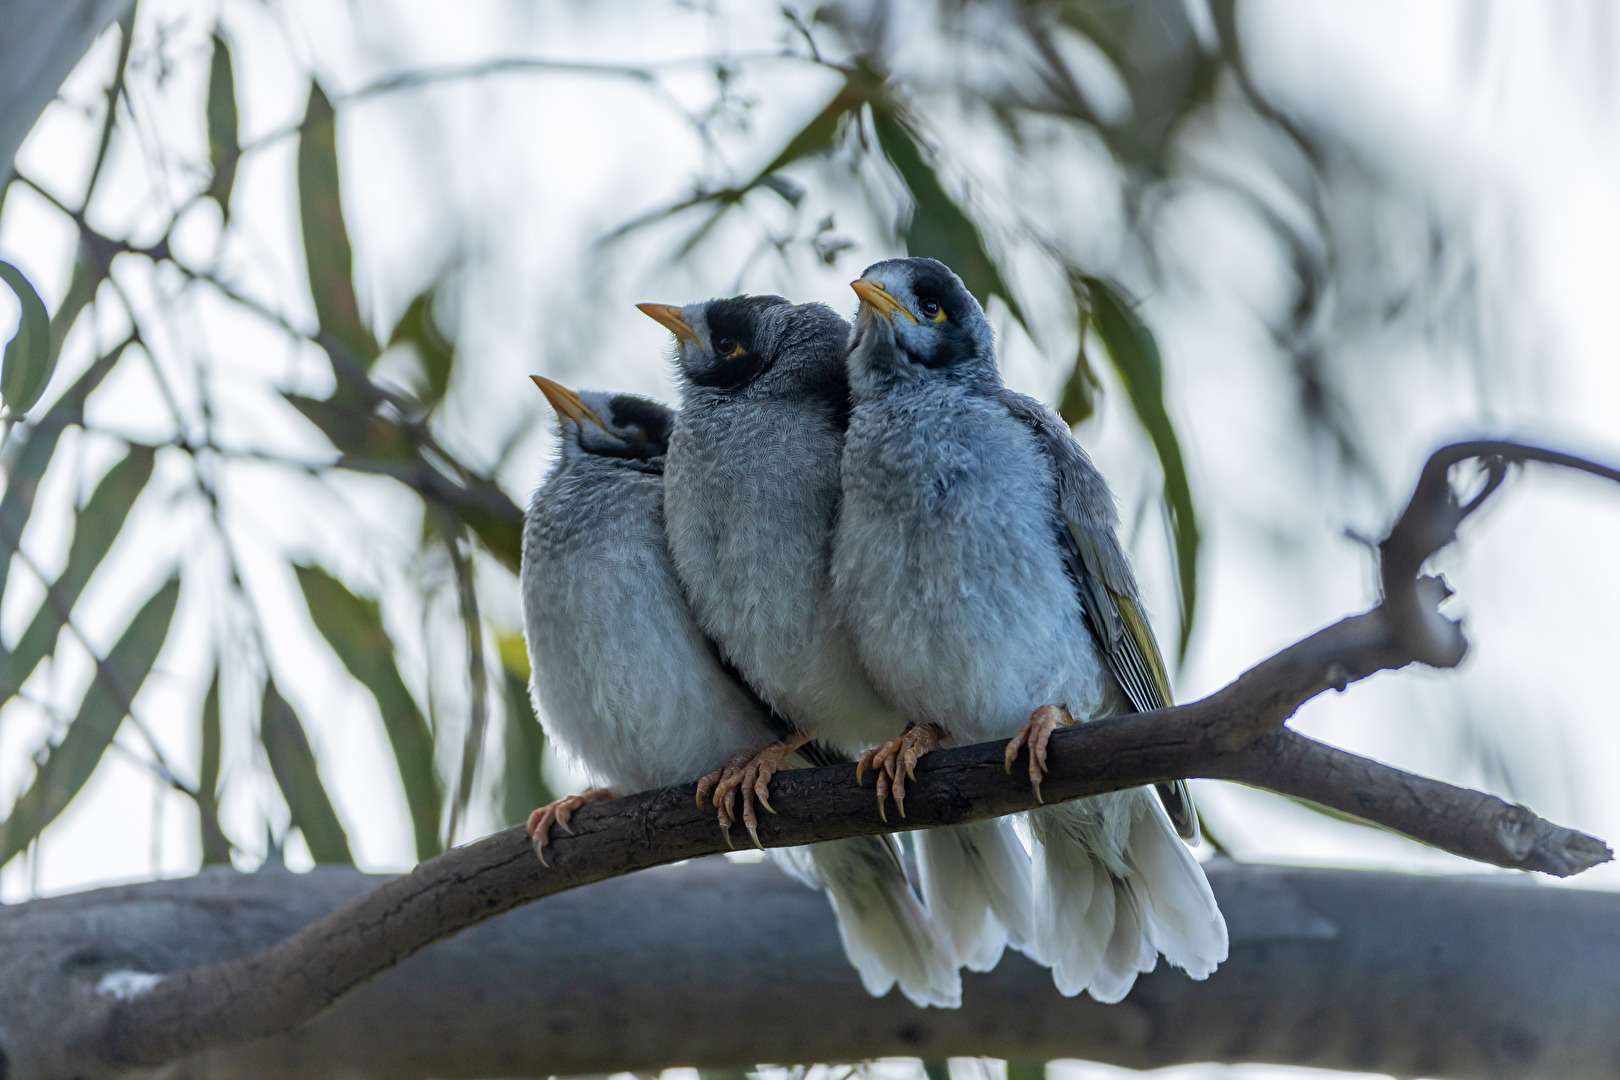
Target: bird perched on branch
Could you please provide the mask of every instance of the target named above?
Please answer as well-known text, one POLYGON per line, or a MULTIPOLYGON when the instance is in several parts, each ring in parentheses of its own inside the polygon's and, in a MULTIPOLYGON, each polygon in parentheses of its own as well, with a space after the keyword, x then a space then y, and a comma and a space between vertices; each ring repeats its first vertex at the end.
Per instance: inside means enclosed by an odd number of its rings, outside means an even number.
MULTIPOLYGON (((1055 728, 1079 720, 1168 704, 1168 681, 1116 531, 1117 514, 1107 485, 1060 419, 1042 404, 1001 385, 988 319, 957 276, 934 259, 880 261, 853 285, 862 303, 848 360, 853 404, 842 464, 842 503, 833 554, 833 590, 866 668, 914 726, 868 758, 903 785, 906 767, 941 741, 974 742, 1008 737, 1007 766, 1027 746, 1028 772, 1038 797, 1047 741, 1055 728)), ((1032 811, 1028 819, 1037 844, 1034 956, 1052 966, 1059 991, 1118 1002, 1161 953, 1195 978, 1206 978, 1228 954, 1227 929, 1204 875, 1151 791, 1139 788, 1032 811)), ((1185 788, 1171 786, 1165 796, 1187 832, 1197 829, 1185 788)))
MULTIPOLYGON (((684 307, 644 304, 641 309, 674 333, 682 403, 668 452, 665 500, 671 553, 699 624, 765 700, 811 736, 851 755, 901 733, 905 719, 872 684, 831 601, 828 576, 832 530, 839 504, 839 465, 848 413, 848 323, 824 304, 791 304, 779 297, 753 296, 714 300, 684 307)), ((1009 823, 1000 819, 915 834, 923 896, 948 943, 953 962, 979 971, 993 967, 1008 942, 1023 948, 1031 927, 1028 860, 1009 823)))
MULTIPOLYGON (((663 524, 663 463, 674 415, 660 403, 625 394, 577 393, 538 375, 535 380, 557 413, 561 447, 553 468, 526 512, 521 575, 522 602, 537 710, 553 743, 576 757, 600 787, 535 810, 528 831, 542 862, 552 827, 567 829, 572 812, 591 801, 689 781, 703 774, 707 788, 723 779, 751 796, 759 762, 779 767, 813 749, 728 668, 692 618, 670 559, 663 524)), ((906 995, 920 1004, 959 1004, 959 986, 947 958, 939 956, 927 912, 911 892, 893 838, 876 835, 772 851, 773 857, 808 885, 827 890, 849 956, 869 991, 879 996, 897 981, 906 995)), ((723 827, 731 824, 731 805, 722 797, 718 812, 723 827)), ((744 823, 754 827, 750 800, 744 823)))

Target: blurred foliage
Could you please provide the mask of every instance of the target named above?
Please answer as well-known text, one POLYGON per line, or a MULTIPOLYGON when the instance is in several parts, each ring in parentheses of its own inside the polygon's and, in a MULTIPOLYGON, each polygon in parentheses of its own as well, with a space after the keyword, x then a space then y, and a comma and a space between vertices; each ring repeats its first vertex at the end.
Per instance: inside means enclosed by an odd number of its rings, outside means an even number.
MULTIPOLYGON (((221 462, 254 455, 220 445, 211 424, 209 371, 230 361, 219 349, 191 368, 172 363, 161 379, 192 377, 195 385, 165 389, 178 434, 157 446, 122 436, 118 458, 75 511, 65 567, 52 580, 19 550, 44 476, 86 426, 85 402, 121 364, 164 368, 111 266, 136 259, 224 301, 282 334, 329 375, 283 388, 279 402, 325 437, 331 451, 319 461, 254 459, 325 480, 344 472, 392 479, 420 506, 419 565, 441 569, 414 582, 424 612, 441 593, 465 647, 456 674, 468 686, 469 716, 447 724, 433 710, 434 661, 396 646, 384 582, 347 583, 339 571, 286 555, 315 629, 347 674, 374 699, 408 808, 418 857, 439 852, 473 798, 487 712, 499 711, 502 767, 487 783, 500 820, 514 823, 552 796, 541 771, 546 742, 527 695, 527 660, 511 626, 485 625, 477 579, 509 591, 520 560, 522 510, 489 470, 458 455, 449 409, 461 356, 443 322, 444 276, 414 298, 388 333, 379 333, 356 288, 338 130, 349 102, 446 76, 402 74, 346 94, 330 94, 311 76, 302 121, 282 134, 241 143, 237 42, 215 28, 195 109, 207 159, 191 162, 192 188, 164 204, 167 224, 122 237, 99 230, 89 216, 115 135, 135 147, 139 103, 125 86, 140 6, 117 25, 118 50, 83 192, 71 200, 25 174, 16 177, 78 230, 71 284, 53 313, 16 268, 0 263, 0 275, 22 303, 22 318, 0 371, 6 418, 0 453, 0 600, 16 567, 45 589, 16 641, 0 651, 0 700, 6 709, 40 709, 29 695, 67 632, 86 649, 73 615, 157 475, 182 475, 210 506, 225 564, 185 560, 180 575, 223 575, 229 610, 200 710, 196 782, 168 762, 138 724, 138 697, 168 635, 181 584, 170 580, 142 605, 94 673, 73 718, 53 721, 33 778, 0 823, 0 864, 25 849, 79 792, 126 723, 148 744, 142 762, 197 805, 205 861, 224 862, 267 837, 271 862, 296 828, 318 862, 350 862, 349 834, 323 782, 319 746, 274 682, 273 660, 219 511, 221 462), (245 291, 216 265, 187 265, 171 252, 168 235, 199 200, 217 204, 228 234, 245 227, 230 210, 241 162, 283 136, 298 139, 293 174, 313 325, 301 325, 245 291), (220 828, 219 802, 244 771, 224 766, 224 747, 251 740, 255 768, 267 768, 286 806, 238 837, 220 828), (65 374, 56 365, 70 332, 95 345, 88 365, 65 374), (415 375, 401 381, 385 355, 408 354, 415 375), (486 650, 499 660, 497 686, 486 688, 486 650), (123 338, 104 344, 96 327, 123 325, 123 338), (186 419, 175 401, 199 402, 200 420, 186 419)), ((1328 298, 1349 282, 1330 200, 1351 152, 1330 133, 1306 130, 1261 95, 1247 71, 1233 0, 1042 1, 983 4, 946 0, 904 9, 937 39, 927 71, 908 69, 899 44, 917 32, 887 0, 844 0, 805 14, 781 9, 782 48, 753 73, 779 114, 811 117, 741 175, 696 177, 690 198, 622 224, 604 242, 674 221, 692 225, 669 249, 672 261, 698 250, 728 215, 754 215, 761 201, 798 209, 811 186, 853 185, 887 227, 890 246, 950 263, 977 295, 1043 347, 1058 339, 1073 363, 1059 385, 1058 407, 1071 424, 1085 423, 1117 392, 1157 458, 1179 603, 1178 641, 1183 655, 1197 624, 1199 507, 1155 334, 1131 299, 1155 286, 1157 205, 1188 170, 1247 204, 1289 252, 1296 292, 1270 329, 1290 367, 1303 423, 1354 462, 1359 444, 1319 343, 1328 298), (1126 250, 1107 265, 1091 265, 1033 208, 974 178, 988 131, 1020 169, 1032 119, 1085 133, 1113 170, 1126 219, 1126 250), (1254 176, 1201 166, 1187 153, 1188 132, 1218 130, 1258 167, 1254 176), (830 98, 808 100, 805 79, 770 80, 770 64, 786 60, 836 75, 830 98), (1059 333, 1034 323, 1039 273, 1048 273, 1069 308, 1059 333), (1124 90, 1123 106, 1104 108, 1084 53, 1124 90), (1014 262, 1014 248, 1042 263, 1014 262)), ((708 140, 746 57, 712 56, 716 108, 688 118, 708 140)), ((848 247, 826 219, 808 240, 820 262, 833 264, 848 247)), ((659 88, 659 70, 603 64, 594 74, 659 88)), ((502 69, 499 60, 466 71, 484 76, 502 69)), ((1040 1065, 1013 1066, 1027 1080, 1040 1065)))

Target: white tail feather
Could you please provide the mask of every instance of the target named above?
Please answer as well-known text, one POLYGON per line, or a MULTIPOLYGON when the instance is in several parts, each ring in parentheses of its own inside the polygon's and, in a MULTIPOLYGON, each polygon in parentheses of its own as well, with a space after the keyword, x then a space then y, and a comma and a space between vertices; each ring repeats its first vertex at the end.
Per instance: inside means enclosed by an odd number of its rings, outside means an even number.
POLYGON ((1203 871, 1146 788, 1035 811, 1029 817, 1039 847, 1036 862, 1036 958, 1052 967, 1056 987, 1067 996, 1087 989, 1098 1002, 1117 1002, 1128 993, 1138 975, 1154 969, 1158 952, 1196 979, 1206 978, 1227 955, 1227 930, 1203 871))
POLYGON ((773 849, 775 860, 798 879, 826 891, 834 911, 846 954, 869 994, 881 996, 897 983, 907 999, 920 1006, 960 1007, 961 984, 953 950, 909 885, 892 839, 881 835, 826 842, 805 848, 773 849))
POLYGON ((975 971, 987 971, 996 966, 1007 944, 1028 951, 1032 937, 1032 907, 1029 859, 1007 819, 996 819, 966 825, 922 831, 914 834, 922 893, 928 909, 953 950, 958 963, 975 971))
POLYGON ((1146 809, 1132 823, 1125 858, 1132 871, 1130 882, 1142 906, 1146 932, 1153 945, 1174 966, 1183 968, 1192 979, 1206 979, 1228 955, 1228 930, 1201 865, 1175 832, 1174 828, 1154 801, 1145 799, 1146 809))

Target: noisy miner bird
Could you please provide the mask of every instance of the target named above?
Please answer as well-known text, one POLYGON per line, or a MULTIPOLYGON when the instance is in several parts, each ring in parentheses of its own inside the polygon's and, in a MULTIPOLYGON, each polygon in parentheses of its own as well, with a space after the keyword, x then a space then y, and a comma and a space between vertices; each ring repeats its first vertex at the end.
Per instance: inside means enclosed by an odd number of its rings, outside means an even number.
MULTIPOLYGON (((838 512, 840 460, 849 404, 845 362, 850 327, 825 304, 792 304, 776 296, 743 296, 687 305, 638 305, 674 334, 682 404, 671 438, 665 487, 666 524, 673 560, 700 626, 768 703, 813 737, 851 755, 900 734, 906 720, 873 686, 829 597, 831 532, 838 512)), ((996 820, 915 834, 923 895, 957 965, 988 971, 1008 944, 1027 949, 1032 913, 1028 859, 1009 822, 996 820)), ((890 778, 882 773, 876 782, 887 792, 890 778)))
MULTIPOLYGON (((949 268, 933 259, 880 261, 852 285, 862 301, 849 359, 852 407, 842 466, 843 498, 833 557, 833 590, 867 669, 916 726, 872 757, 902 784, 908 764, 944 739, 964 744, 1006 737, 1008 768, 1027 745, 1030 779, 1038 796, 1048 738, 1057 726, 1122 712, 1157 708, 1171 699, 1165 671, 1117 533, 1117 514, 1107 484, 1059 418, 1042 404, 1002 386, 990 327, 981 307, 949 268)), ((1034 810, 1028 817, 1036 845, 1034 956, 1052 967, 1059 991, 1118 1002, 1161 953, 1196 979, 1206 978, 1228 954, 1227 930, 1204 873, 1147 787, 1034 810)), ((1197 830, 1184 786, 1166 793, 1188 832, 1197 830)))
MULTIPOLYGON (((553 825, 565 830, 579 806, 622 794, 680 783, 706 773, 704 787, 733 776, 751 799, 754 780, 746 765, 777 767, 807 740, 787 726, 726 665, 692 618, 670 559, 663 526, 663 459, 674 415, 662 404, 631 395, 572 391, 544 377, 533 377, 557 413, 561 451, 525 515, 521 594, 537 710, 553 743, 577 758, 599 787, 535 810, 528 829, 542 862, 553 825)), ((958 1005, 960 988, 947 961, 937 956, 928 914, 907 885, 897 846, 890 837, 861 837, 771 852, 799 880, 828 892, 848 955, 869 992, 881 996, 896 982, 918 1004, 958 1005)), ((721 800, 720 823, 730 826, 730 805, 721 800)), ((821 762, 805 746, 800 759, 821 762)), ((753 829, 751 801, 745 821, 753 829)))

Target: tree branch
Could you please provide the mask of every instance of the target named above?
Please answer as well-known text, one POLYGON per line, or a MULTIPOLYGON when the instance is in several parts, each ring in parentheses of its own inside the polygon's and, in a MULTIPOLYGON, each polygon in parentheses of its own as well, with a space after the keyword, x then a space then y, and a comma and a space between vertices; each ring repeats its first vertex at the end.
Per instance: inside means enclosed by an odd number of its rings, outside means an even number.
MULTIPOLYGON (((296 1031, 199 1055, 159 1074, 226 1080, 417 1080, 652 1072, 671 1063, 724 1070, 768 1062, 853 1062, 876 1056, 1082 1058, 1138 1069, 1199 1062, 1259 1062, 1410 1076, 1585 1079, 1612 1078, 1620 1039, 1620 895, 1539 887, 1515 877, 1425 876, 1210 863, 1207 871, 1231 931, 1231 959, 1202 984, 1162 965, 1116 1006, 1056 994, 1048 971, 1013 953, 988 974, 966 974, 961 1010, 914 1009, 897 993, 871 999, 845 960, 827 903, 771 868, 708 860, 607 881, 511 912, 403 963, 296 1031)), ((380 880, 334 866, 303 875, 222 871, 0 908, 0 1056, 10 1057, 10 1080, 66 1080, 63 1030, 98 983, 117 984, 120 970, 167 972, 221 962, 266 948, 377 885, 380 880)))
MULTIPOLYGON (((1484 794, 1417 777, 1281 730, 1304 701, 1371 675, 1417 662, 1453 667, 1467 650, 1460 626, 1437 610, 1449 592, 1437 578, 1419 576, 1425 559, 1455 539, 1456 527, 1500 486, 1504 461, 1544 461, 1620 480, 1620 472, 1536 448, 1495 442, 1449 446, 1430 458, 1412 500, 1382 545, 1384 601, 1368 612, 1336 622, 1262 662, 1210 697, 1182 706, 1088 723, 1061 732, 1051 741, 1043 793, 1048 804, 1182 777, 1216 777, 1312 799, 1466 857, 1566 876, 1611 858, 1607 845, 1484 794), (1451 465, 1483 455, 1489 474, 1482 493, 1463 504, 1449 483, 1451 465)), ((574 815, 574 835, 560 837, 548 851, 549 869, 538 864, 520 828, 506 831, 427 862, 262 952, 227 963, 178 972, 133 996, 97 996, 88 1002, 72 1041, 75 1075, 103 1074, 121 1067, 161 1064, 203 1049, 281 1032, 316 1016, 345 994, 435 942, 532 900, 614 876, 723 850, 712 812, 694 805, 689 784, 596 804, 574 815)), ((870 789, 856 787, 850 765, 792 772, 774 780, 773 802, 783 811, 760 826, 762 843, 779 846, 977 820, 1031 809, 1036 805, 1027 781, 1003 770, 1001 743, 990 743, 929 754, 908 791, 906 820, 883 822, 870 789)))

